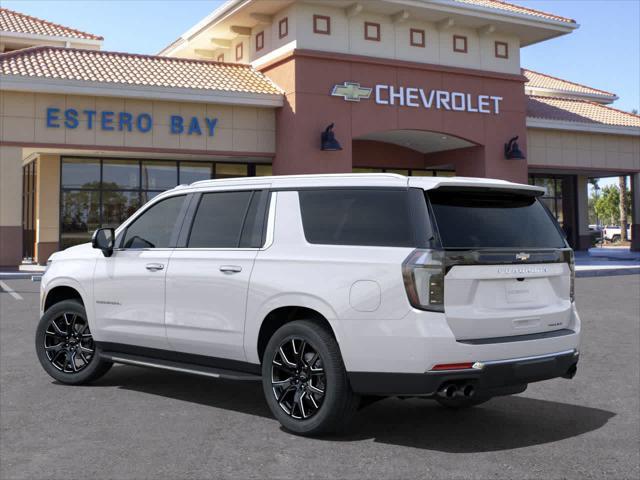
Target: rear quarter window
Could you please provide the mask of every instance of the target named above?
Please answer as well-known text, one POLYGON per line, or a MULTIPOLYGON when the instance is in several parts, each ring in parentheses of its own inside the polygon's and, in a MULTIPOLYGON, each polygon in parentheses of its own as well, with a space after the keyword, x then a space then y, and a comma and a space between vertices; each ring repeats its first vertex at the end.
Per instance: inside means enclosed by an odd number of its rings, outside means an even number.
POLYGON ((300 204, 305 237, 309 243, 317 244, 402 247, 414 246, 414 229, 410 219, 409 198, 407 190, 393 189, 328 189, 324 190, 307 190, 299 191, 300 204))

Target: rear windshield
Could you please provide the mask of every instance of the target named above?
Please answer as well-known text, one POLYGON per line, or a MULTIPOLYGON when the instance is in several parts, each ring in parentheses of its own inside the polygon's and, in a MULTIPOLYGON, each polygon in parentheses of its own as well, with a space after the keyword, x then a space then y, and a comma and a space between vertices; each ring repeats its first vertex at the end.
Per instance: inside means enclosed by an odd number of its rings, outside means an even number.
POLYGON ((565 241, 555 221, 537 199, 529 195, 506 192, 438 189, 427 193, 432 207, 443 248, 565 248, 565 241))

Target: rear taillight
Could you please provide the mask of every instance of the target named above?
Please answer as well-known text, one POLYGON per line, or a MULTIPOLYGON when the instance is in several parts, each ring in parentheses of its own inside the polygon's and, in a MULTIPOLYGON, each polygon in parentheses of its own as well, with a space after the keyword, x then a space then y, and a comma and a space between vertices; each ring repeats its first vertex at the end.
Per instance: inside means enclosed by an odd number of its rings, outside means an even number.
POLYGON ((570 270, 570 301, 574 303, 575 297, 575 256, 573 250, 568 250, 563 253, 565 253, 564 260, 568 263, 570 270))
POLYGON ((444 312, 444 252, 438 250, 420 249, 415 249, 402 264, 402 270, 405 286, 409 301, 413 307, 424 310, 444 312))
POLYGON ((575 258, 574 253, 572 250, 570 253, 570 262, 569 264, 571 273, 570 284, 570 298, 571 302, 574 302, 575 298, 575 279, 576 275, 575 266, 575 258))

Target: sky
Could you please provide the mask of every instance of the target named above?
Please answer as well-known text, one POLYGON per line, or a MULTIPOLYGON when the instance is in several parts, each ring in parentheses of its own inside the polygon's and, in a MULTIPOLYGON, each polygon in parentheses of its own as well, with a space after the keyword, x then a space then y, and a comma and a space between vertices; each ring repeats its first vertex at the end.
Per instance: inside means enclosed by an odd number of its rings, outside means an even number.
MULTIPOLYGON (((640 110, 640 0, 511 0, 516 4, 576 19, 580 27, 570 34, 521 49, 521 63, 524 67, 615 93, 621 98, 612 106, 627 111, 640 110)), ((1 0, 1 6, 105 37, 103 50, 150 54, 157 53, 221 4, 220 0, 1 0)))
MULTIPOLYGON (((511 0, 516 4, 576 19, 580 27, 571 34, 522 49, 522 66, 615 93, 621 98, 613 105, 623 110, 640 109, 640 0, 511 0)), ((103 50, 154 54, 170 43, 222 3, 217 0, 1 0, 2 6, 106 37, 103 50)))

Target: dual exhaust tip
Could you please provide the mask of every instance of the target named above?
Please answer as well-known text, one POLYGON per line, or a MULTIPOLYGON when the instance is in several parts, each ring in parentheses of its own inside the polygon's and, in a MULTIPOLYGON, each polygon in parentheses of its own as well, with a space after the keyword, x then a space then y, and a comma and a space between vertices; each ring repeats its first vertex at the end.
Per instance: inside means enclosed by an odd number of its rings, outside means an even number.
POLYGON ((471 398, 475 393, 475 387, 471 384, 457 385, 453 383, 449 383, 443 385, 439 390, 437 394, 441 397, 451 399, 451 398, 460 397, 471 398))

